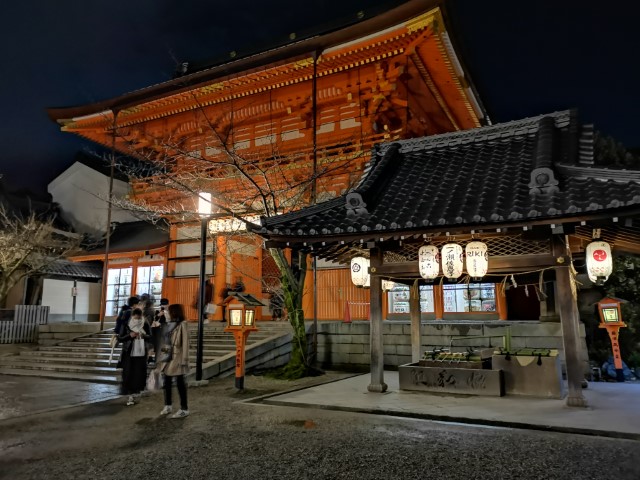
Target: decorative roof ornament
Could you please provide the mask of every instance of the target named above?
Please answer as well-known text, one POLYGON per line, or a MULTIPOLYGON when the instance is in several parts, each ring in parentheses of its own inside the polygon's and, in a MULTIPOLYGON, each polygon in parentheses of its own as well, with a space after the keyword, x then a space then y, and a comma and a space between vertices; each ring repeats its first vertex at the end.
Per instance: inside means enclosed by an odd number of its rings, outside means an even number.
POLYGON ((531 178, 529 183, 530 195, 541 194, 550 194, 559 192, 558 182, 555 178, 554 171, 550 168, 544 167, 534 169, 531 173, 531 178))
POLYGON ((347 212, 347 217, 352 218, 356 218, 370 215, 366 207, 367 205, 363 200, 361 194, 354 192, 352 192, 346 195, 346 200, 345 205, 347 212))

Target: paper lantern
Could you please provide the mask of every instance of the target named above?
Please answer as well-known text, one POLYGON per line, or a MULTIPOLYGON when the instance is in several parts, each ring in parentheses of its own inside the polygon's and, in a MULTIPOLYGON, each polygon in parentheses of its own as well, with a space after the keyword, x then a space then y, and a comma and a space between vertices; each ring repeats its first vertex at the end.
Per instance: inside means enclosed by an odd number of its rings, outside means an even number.
POLYGON ((462 274, 463 268, 463 250, 460 245, 451 243, 453 244, 447 244, 442 247, 441 253, 441 257, 443 273, 449 280, 456 280, 462 274))
POLYGON ((433 280, 438 277, 440 270, 440 256, 437 247, 433 245, 427 245, 420 247, 418 254, 419 270, 421 277, 427 280, 433 280))
POLYGON ((354 257, 351 261, 351 277, 353 284, 357 287, 365 287, 370 286, 370 280, 368 271, 370 262, 369 259, 362 257, 354 257))
POLYGON ((488 249, 485 243, 478 241, 472 241, 467 244, 465 248, 466 265, 468 274, 474 278, 480 278, 487 274, 488 268, 488 249))
POLYGON ((385 291, 389 291, 395 288, 395 282, 388 280, 382 280, 382 290, 385 291))
POLYGON ((601 241, 593 241, 587 245, 585 252, 586 256, 586 264, 588 276, 591 281, 597 284, 601 284, 607 280, 613 269, 611 250, 610 246, 607 242, 601 241))

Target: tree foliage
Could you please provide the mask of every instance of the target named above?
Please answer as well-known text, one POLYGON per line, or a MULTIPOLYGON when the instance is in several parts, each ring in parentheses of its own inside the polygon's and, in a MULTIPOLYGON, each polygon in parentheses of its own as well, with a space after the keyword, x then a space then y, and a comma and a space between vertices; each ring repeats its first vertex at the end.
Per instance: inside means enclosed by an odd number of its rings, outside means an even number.
POLYGON ((36 275, 45 271, 49 265, 60 259, 77 252, 80 245, 80 238, 75 235, 56 229, 52 218, 39 218, 34 212, 25 217, 17 213, 13 213, 0 204, 0 305, 4 305, 11 289, 24 277, 36 275))
MULTIPOLYGON (((640 367, 640 304, 638 300, 640 296, 640 257, 624 255, 614 258, 613 272, 603 287, 603 295, 619 298, 628 301, 622 305, 623 321, 627 324, 627 328, 621 328, 619 334, 619 343, 623 360, 631 367, 640 367)), ((605 329, 597 328, 598 318, 594 308, 594 313, 590 321, 593 333, 593 339, 590 349, 590 357, 601 365, 611 354, 611 344, 605 329)))

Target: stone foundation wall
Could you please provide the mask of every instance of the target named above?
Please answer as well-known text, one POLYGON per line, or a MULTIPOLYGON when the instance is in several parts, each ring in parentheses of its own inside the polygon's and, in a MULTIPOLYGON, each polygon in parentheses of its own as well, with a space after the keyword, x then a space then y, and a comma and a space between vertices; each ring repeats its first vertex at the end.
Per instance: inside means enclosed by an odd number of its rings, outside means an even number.
MULTIPOLYGON (((561 327, 560 323, 531 321, 522 322, 514 321, 470 322, 422 321, 422 352, 441 347, 450 347, 454 350, 464 351, 466 346, 481 347, 501 347, 507 326, 511 328, 511 345, 513 349, 522 348, 543 348, 558 349, 564 369, 564 352, 561 327), (468 336, 483 336, 491 338, 460 339, 468 336)), ((318 360, 324 368, 368 368, 370 363, 369 321, 355 321, 351 323, 335 322, 319 322, 318 327, 318 360)), ((412 362, 411 355, 411 326, 409 321, 383 321, 384 363, 386 367, 395 367, 412 362)), ((583 366, 585 373, 589 372, 584 325, 580 323, 580 334, 583 366)))
MULTIPOLYGON (((38 344, 43 345, 54 345, 67 340, 92 334, 100 330, 100 322, 65 322, 63 323, 56 323, 39 326, 38 344)), ((113 322, 104 322, 103 329, 114 329, 115 323, 113 322)))

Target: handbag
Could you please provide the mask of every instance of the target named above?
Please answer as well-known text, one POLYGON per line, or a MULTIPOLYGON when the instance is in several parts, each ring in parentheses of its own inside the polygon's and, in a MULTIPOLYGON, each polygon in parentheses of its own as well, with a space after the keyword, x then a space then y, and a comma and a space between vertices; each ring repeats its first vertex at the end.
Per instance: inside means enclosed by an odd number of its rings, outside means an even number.
POLYGON ((138 337, 134 339, 131 353, 131 357, 144 357, 145 355, 145 342, 143 338, 138 337))
POLYGON ((161 347, 160 352, 161 353, 159 362, 169 362, 172 360, 173 354, 173 347, 169 345, 165 345, 161 347))
POLYGON ((148 391, 152 391, 159 390, 161 387, 160 376, 160 372, 155 369, 151 370, 147 379, 146 388, 148 391))

